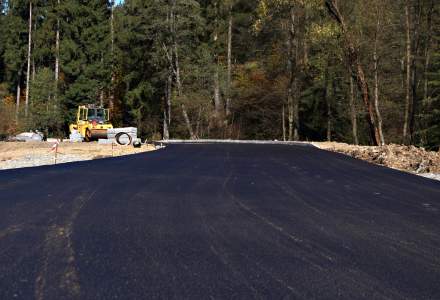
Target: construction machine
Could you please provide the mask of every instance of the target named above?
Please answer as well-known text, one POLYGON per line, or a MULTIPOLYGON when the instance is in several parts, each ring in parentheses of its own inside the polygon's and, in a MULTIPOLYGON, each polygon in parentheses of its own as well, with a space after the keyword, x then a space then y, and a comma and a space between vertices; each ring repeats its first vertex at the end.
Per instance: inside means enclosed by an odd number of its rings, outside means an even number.
POLYGON ((76 124, 70 124, 69 129, 72 134, 75 130, 83 137, 86 142, 88 142, 100 139, 107 139, 107 130, 113 128, 113 126, 110 122, 110 110, 104 108, 100 106, 90 105, 83 105, 78 107, 76 120, 76 124))

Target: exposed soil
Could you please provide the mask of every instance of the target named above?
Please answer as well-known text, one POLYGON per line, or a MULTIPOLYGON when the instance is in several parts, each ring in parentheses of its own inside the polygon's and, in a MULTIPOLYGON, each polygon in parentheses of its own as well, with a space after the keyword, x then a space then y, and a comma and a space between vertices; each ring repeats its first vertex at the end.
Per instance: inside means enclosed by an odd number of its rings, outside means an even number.
POLYGON ((420 174, 431 173, 436 174, 440 174, 440 152, 427 151, 424 149, 413 146, 409 146, 392 144, 379 147, 375 146, 356 146, 343 143, 329 142, 318 142, 313 144, 322 149, 341 153, 377 164, 404 171, 420 174))
MULTIPOLYGON (((44 142, 0 142, 0 169, 8 169, 53 164, 55 163, 55 155, 51 150, 54 143, 44 142)), ((133 154, 142 152, 151 151, 156 148, 152 145, 144 145, 140 148, 135 148, 131 146, 121 146, 108 144, 88 143, 75 143, 63 142, 58 146, 57 163, 62 163, 76 161, 88 160, 133 154)))

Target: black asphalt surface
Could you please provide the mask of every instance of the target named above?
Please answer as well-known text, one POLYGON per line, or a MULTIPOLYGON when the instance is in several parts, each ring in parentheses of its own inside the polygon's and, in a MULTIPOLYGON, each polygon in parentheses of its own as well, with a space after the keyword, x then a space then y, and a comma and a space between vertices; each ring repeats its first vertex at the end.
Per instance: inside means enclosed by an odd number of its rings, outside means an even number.
POLYGON ((170 145, 165 149, 154 152, 118 158, 0 172, 0 299, 431 299, 440 299, 440 183, 306 146, 280 145, 197 144, 193 145, 170 145))

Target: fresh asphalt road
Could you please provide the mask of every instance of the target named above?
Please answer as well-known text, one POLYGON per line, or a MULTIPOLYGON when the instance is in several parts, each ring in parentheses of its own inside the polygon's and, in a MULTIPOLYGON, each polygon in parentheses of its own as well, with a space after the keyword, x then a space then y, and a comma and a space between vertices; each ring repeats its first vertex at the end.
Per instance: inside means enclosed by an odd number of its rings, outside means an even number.
POLYGON ((440 299, 440 183, 306 146, 290 145, 211 144, 171 145, 159 151, 118 158, 0 172, 0 299, 319 299, 440 299))

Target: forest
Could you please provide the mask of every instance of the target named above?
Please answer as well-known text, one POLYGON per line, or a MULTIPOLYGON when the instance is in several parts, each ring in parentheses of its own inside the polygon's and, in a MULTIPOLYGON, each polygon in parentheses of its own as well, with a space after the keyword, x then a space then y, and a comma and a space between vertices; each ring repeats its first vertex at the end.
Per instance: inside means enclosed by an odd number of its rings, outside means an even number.
POLYGON ((0 138, 26 130, 40 130, 52 137, 66 136, 79 104, 96 104, 110 108, 114 126, 136 126, 144 138, 152 139, 173 138, 196 139, 200 138, 323 141, 337 141, 355 144, 380 145, 392 143, 411 144, 437 150, 440 144, 440 2, 435 0, 128 0, 121 3, 103 0, 0 0, 0 138))

